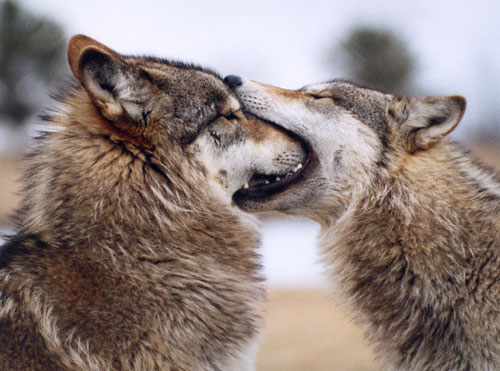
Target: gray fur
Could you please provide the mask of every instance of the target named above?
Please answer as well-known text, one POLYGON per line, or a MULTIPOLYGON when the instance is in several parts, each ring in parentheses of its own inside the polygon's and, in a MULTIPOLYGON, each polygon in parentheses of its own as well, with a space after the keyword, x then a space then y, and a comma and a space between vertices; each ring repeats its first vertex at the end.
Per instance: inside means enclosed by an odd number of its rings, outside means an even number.
MULTIPOLYGON (((289 91, 246 80, 236 90, 249 110, 259 116, 293 131, 310 144, 319 161, 308 172, 309 178, 283 193, 290 205, 286 212, 308 216, 321 223, 320 246, 333 283, 349 304, 357 320, 365 326, 367 335, 375 344, 379 355, 389 369, 414 370, 500 370, 500 180, 494 173, 470 159, 469 155, 444 138, 459 122, 465 109, 465 100, 458 96, 432 98, 398 97, 363 88, 342 81, 305 87, 299 91, 289 91), (310 190, 312 186, 316 189, 312 198, 304 198, 303 188, 310 190), (254 107, 253 101, 266 102, 266 108, 254 107), (382 167, 380 161, 382 153, 385 160, 382 167), (337 157, 342 146, 342 159, 337 157)), ((276 197, 267 204, 242 206, 250 209, 283 206, 276 197)))
MULTIPOLYGON (((241 186, 254 170, 246 163, 263 161, 276 164, 269 171, 288 171, 291 166, 271 159, 243 154, 249 162, 237 162, 227 153, 237 154, 247 146, 283 147, 301 157, 300 145, 270 125, 252 123, 239 112, 239 103, 216 74, 203 69, 153 58, 124 57, 90 38, 79 35, 70 40, 68 55, 71 69, 79 81, 60 95, 59 108, 44 119, 56 129, 42 135, 31 158, 22 205, 17 216, 17 232, 0 250, 0 370, 253 370, 260 325, 260 305, 264 298, 257 248, 259 241, 255 220, 231 204, 230 186, 241 186), (209 137, 210 127, 223 139, 220 147, 209 137), (231 165, 237 178, 224 167, 231 165), (212 155, 213 163, 199 153, 212 155)), ((278 159, 282 152, 267 151, 278 159)))

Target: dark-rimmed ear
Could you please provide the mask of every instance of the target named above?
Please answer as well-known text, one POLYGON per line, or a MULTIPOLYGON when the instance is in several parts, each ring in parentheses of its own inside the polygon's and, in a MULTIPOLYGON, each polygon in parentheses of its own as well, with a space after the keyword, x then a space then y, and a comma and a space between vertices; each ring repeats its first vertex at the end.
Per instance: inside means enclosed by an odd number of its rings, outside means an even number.
POLYGON ((135 143, 142 146, 150 147, 156 135, 155 118, 155 113, 167 111, 167 99, 156 94, 149 75, 142 69, 135 66, 130 60, 100 43, 84 35, 76 35, 70 41, 68 47, 68 60, 72 71, 76 78, 80 80, 94 106, 104 120, 102 124, 106 126, 106 130, 110 129, 121 138, 135 143))
POLYGON ((72 71, 75 77, 79 79, 89 94, 91 99, 104 117, 113 122, 127 120, 126 113, 120 100, 124 90, 133 83, 126 71, 126 63, 119 54, 98 42, 84 35, 76 35, 70 40, 68 48, 68 60, 72 71))
POLYGON ((405 149, 410 153, 430 148, 442 138, 448 134, 454 129, 461 119, 465 111, 466 101, 464 97, 456 95, 451 96, 435 97, 420 99, 410 102, 407 108, 408 112, 407 119, 400 125, 402 130, 405 142, 405 149))

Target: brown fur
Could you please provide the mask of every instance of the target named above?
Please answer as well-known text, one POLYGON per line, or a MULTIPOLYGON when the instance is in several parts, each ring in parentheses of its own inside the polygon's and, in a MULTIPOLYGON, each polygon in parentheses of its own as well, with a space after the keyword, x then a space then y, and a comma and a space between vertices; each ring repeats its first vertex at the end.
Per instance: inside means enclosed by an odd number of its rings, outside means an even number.
MULTIPOLYGON (((500 370, 500 178, 472 160, 454 144, 443 138, 459 121, 465 109, 465 100, 458 96, 419 99, 395 97, 342 81, 337 81, 301 88, 299 97, 246 79, 235 90, 249 110, 294 132, 307 141, 319 162, 306 170, 307 178, 284 193, 291 206, 286 210, 275 194, 267 206, 313 218, 321 224, 320 246, 331 275, 331 280, 349 303, 358 320, 367 327, 367 335, 375 344, 387 367, 405 370, 500 370)), ((245 209, 263 209, 267 205, 261 200, 247 200, 242 204, 245 209)))
POLYGON ((252 368, 253 349, 260 326, 259 304, 264 297, 259 261, 255 249, 260 243, 254 220, 232 205, 198 153, 202 147, 197 138, 215 135, 221 152, 245 142, 264 137, 292 144, 292 140, 271 126, 257 127, 266 134, 254 132, 256 126, 240 114, 238 102, 216 74, 198 67, 151 58, 125 57, 84 36, 77 36, 69 44, 69 61, 78 82, 60 94, 59 107, 44 119, 56 128, 42 134, 32 155, 23 204, 17 216, 18 232, 0 249, 0 369, 7 370, 220 370, 252 368))
POLYGON ((379 353, 383 359, 401 369, 424 370, 472 370, 495 369, 499 366, 500 354, 496 351, 500 329, 496 324, 499 317, 500 261, 498 257, 500 225, 495 215, 500 212, 499 195, 484 189, 463 169, 473 164, 449 144, 443 142, 431 149, 402 159, 401 168, 389 176, 382 176, 374 182, 365 195, 353 202, 337 224, 324 224, 321 240, 322 250, 338 281, 339 288, 349 298, 361 321, 369 325, 367 335, 378 344, 379 353))

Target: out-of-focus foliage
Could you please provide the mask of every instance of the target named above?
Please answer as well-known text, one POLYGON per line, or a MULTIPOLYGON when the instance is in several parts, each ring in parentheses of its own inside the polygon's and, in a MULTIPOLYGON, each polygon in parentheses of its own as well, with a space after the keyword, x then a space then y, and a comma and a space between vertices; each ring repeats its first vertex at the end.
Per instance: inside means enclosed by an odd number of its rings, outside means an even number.
POLYGON ((52 81, 58 77, 64 68, 65 35, 61 27, 52 21, 29 13, 11 0, 0 1, 0 123, 5 123, 15 126, 21 126, 36 112, 52 81))
POLYGON ((334 63, 338 61, 350 80, 391 93, 410 93, 412 89, 412 78, 416 63, 404 41, 393 32, 388 30, 363 26, 353 27, 339 46, 335 48, 330 58, 334 63))

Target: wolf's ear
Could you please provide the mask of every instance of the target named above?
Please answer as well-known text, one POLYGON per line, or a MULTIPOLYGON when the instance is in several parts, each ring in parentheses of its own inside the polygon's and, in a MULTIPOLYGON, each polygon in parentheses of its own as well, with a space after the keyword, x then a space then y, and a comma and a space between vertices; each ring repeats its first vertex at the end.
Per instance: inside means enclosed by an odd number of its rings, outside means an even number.
POLYGON ((413 153, 419 150, 424 150, 431 147, 454 129, 461 119, 464 113, 466 105, 466 101, 464 97, 457 95, 451 96, 435 97, 420 99, 409 103, 407 114, 407 119, 402 123, 401 128, 403 132, 405 143, 405 148, 409 153, 413 153))
POLYGON ((68 59, 72 72, 81 82, 88 93, 92 101, 103 117, 110 121, 113 125, 129 138, 130 136, 143 141, 147 135, 139 123, 144 120, 144 108, 150 95, 148 90, 148 86, 141 74, 137 71, 119 54, 98 42, 84 35, 76 35, 70 40, 68 48, 68 59))

